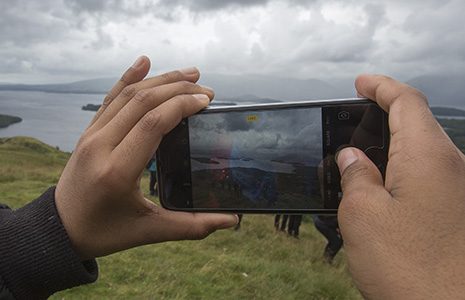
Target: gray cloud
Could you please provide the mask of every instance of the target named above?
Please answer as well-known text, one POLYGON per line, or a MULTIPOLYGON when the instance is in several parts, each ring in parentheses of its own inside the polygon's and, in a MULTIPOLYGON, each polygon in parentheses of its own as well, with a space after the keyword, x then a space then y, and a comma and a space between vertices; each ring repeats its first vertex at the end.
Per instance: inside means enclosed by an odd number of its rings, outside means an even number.
POLYGON ((310 163, 318 163, 321 158, 322 140, 321 118, 320 109, 300 109, 296 110, 260 111, 254 112, 236 112, 225 114, 221 113, 196 116, 190 119, 190 146, 194 155, 208 157, 224 157, 262 159, 273 160, 286 159, 293 162, 310 163))
MULTIPOLYGON (((315 78, 336 82, 363 72, 385 73, 406 80, 423 75, 440 76, 451 73, 464 77, 465 70, 465 28, 461 25, 465 3, 459 0, 441 1, 428 0, 400 1, 380 1, 262 0, 247 1, 243 0, 218 1, 210 0, 191 1, 185 0, 112 0, 108 1, 74 0, 0 1, 0 81, 38 82, 70 81, 95 77, 116 76, 140 54, 146 54, 152 57, 157 72, 195 64, 204 72, 233 75, 253 74, 287 78, 315 78)), ((257 83, 262 91, 266 91, 265 84, 257 83)), ((256 92, 252 83, 246 89, 256 92)), ((277 89, 271 85, 268 90, 277 89)))

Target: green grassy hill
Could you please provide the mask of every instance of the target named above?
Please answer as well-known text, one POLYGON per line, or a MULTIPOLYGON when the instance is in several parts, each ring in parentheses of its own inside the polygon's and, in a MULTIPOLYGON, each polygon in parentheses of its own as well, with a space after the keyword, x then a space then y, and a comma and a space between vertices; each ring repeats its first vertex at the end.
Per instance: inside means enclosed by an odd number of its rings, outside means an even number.
MULTIPOLYGON (((275 232, 273 225, 273 216, 253 215, 245 215, 240 231, 226 230, 217 232, 202 241, 173 242, 146 246, 130 250, 99 259, 100 277, 97 283, 76 288, 56 294, 51 299, 218 299, 361 299, 360 295, 353 285, 349 276, 343 254, 338 255, 333 266, 326 265, 321 258, 326 241, 314 228, 311 222, 302 223, 300 240, 292 238, 281 232, 275 232)), ((0 201, 17 208, 37 197, 50 186, 56 184, 69 155, 31 138, 19 137, 0 139, 0 201)), ((148 179, 146 173, 143 178, 142 187, 148 191, 148 179)))

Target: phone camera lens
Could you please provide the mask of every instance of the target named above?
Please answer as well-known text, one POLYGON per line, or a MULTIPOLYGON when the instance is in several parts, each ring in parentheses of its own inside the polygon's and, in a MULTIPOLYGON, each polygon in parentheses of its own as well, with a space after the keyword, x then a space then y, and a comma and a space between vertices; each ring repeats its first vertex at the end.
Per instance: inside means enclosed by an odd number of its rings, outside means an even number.
POLYGON ((339 111, 337 118, 338 116, 338 120, 348 120, 350 117, 350 113, 346 111, 341 111, 340 113, 339 111))

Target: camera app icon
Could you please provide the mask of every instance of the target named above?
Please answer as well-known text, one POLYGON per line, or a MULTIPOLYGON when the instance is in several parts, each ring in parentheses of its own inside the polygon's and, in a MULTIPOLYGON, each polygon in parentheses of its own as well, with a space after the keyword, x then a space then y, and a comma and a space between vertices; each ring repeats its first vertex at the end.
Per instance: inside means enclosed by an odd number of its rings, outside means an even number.
POLYGON ((350 117, 350 113, 346 111, 343 111, 339 112, 337 116, 338 120, 348 120, 350 117))

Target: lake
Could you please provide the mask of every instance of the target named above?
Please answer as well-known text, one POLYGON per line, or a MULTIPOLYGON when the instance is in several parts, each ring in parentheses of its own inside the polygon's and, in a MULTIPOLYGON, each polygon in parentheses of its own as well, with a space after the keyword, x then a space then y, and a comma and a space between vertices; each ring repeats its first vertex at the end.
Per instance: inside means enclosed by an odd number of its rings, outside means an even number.
POLYGON ((72 151, 80 136, 94 115, 94 112, 81 110, 82 106, 88 103, 101 103, 103 99, 104 95, 92 94, 65 94, 23 91, 0 91, 0 114, 4 114, 18 116, 22 118, 22 122, 14 124, 6 128, 0 129, 0 137, 25 136, 30 136, 38 139, 52 146, 57 146, 61 149, 67 151, 72 151))
MULTIPOLYGON (((38 139, 52 146, 57 146, 61 149, 67 151, 72 151, 80 136, 94 115, 94 112, 81 110, 81 107, 89 103, 98 104, 102 102, 104 95, 100 94, 69 94, 51 93, 27 91, 0 91, 0 114, 12 115, 21 117, 24 121, 12 125, 6 128, 0 129, 0 137, 25 136, 30 136, 38 139)), ((465 107, 457 107, 455 108, 465 109, 465 107)))

